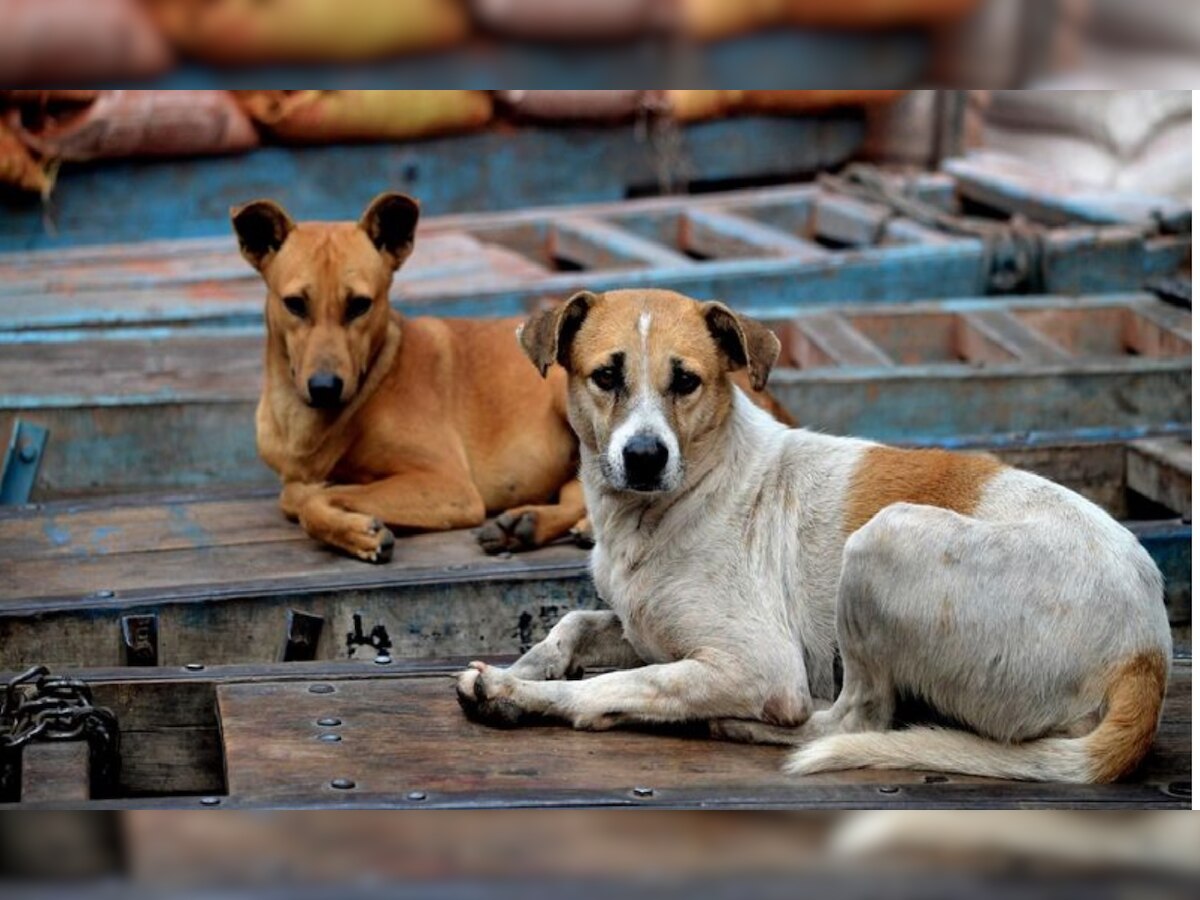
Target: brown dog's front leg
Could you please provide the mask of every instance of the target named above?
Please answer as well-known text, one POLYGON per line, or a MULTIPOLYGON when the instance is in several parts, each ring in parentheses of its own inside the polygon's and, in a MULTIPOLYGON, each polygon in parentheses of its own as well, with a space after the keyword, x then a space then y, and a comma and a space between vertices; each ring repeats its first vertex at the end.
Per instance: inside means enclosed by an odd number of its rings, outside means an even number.
POLYGON ((542 546, 567 534, 585 517, 586 513, 582 484, 577 478, 561 487, 557 504, 520 506, 506 511, 480 529, 478 539, 485 552, 495 553, 527 550, 542 546))
POLYGON ((298 499, 298 519, 309 535, 367 561, 382 562, 389 558, 395 540, 387 525, 410 530, 431 531, 470 527, 481 523, 486 515, 483 502, 473 484, 454 477, 427 473, 412 473, 362 485, 335 485, 305 492, 306 485, 294 489, 291 499, 298 499))

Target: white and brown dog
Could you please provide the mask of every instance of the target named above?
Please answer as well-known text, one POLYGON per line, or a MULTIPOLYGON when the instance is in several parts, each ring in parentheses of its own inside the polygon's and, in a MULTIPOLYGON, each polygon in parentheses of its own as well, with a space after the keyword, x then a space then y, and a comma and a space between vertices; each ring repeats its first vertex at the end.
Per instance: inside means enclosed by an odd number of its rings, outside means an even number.
POLYGON ((716 735, 750 741, 802 745, 786 765, 795 774, 858 767, 933 769, 988 776, 1078 782, 1111 781, 1133 770, 1154 740, 1173 647, 1157 567, 1131 533, 1093 504, 1062 487, 983 455, 899 449, 785 427, 760 410, 729 382, 728 372, 745 367, 756 390, 765 384, 780 347, 771 331, 715 302, 702 303, 665 291, 619 291, 601 295, 582 293, 524 325, 520 343, 544 374, 556 361, 568 370, 570 422, 580 438, 582 478, 597 540, 592 563, 596 586, 613 611, 568 613, 539 644, 507 670, 474 662, 458 679, 459 699, 469 715, 508 726, 533 717, 561 718, 579 728, 601 729, 626 723, 707 720, 716 735), (892 729, 897 700, 915 697, 956 727, 892 729), (589 665, 620 669, 583 680, 566 680, 589 665), (838 693, 835 670, 839 653, 845 674, 838 693))

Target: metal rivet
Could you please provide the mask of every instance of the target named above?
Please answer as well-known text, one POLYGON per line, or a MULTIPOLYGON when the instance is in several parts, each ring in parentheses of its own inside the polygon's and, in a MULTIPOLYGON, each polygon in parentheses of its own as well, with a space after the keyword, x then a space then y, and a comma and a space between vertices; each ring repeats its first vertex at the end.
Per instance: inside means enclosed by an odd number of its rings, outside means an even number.
POLYGON ((196 663, 194 662, 185 664, 184 668, 188 671, 201 671, 205 668, 204 664, 196 663))
POLYGON ((895 794, 899 792, 899 787, 889 785, 879 786, 878 790, 880 793, 887 794, 895 794))
POLYGON ((655 792, 654 789, 646 787, 635 787, 632 791, 633 796, 643 798, 649 797, 653 796, 655 792))
POLYGON ((409 801, 419 802, 427 799, 427 795, 424 791, 410 791, 406 796, 409 801))
POLYGON ((1190 798, 1192 793, 1190 781, 1177 781, 1171 782, 1165 786, 1164 791, 1171 796, 1183 798, 1190 798))
POLYGON ((354 781, 348 778, 335 778, 330 783, 334 789, 343 790, 349 790, 355 788, 356 784, 354 781))
POLYGON ((343 721, 339 718, 333 717, 324 717, 319 719, 318 719, 316 724, 323 727, 335 727, 341 725, 343 721))
POLYGON ((20 461, 26 463, 31 463, 37 459, 38 455, 38 450, 32 443, 23 443, 19 450, 18 454, 20 461))
POLYGON ((335 742, 339 742, 343 739, 341 736, 335 733, 327 732, 328 733, 323 733, 318 736, 318 740, 329 743, 335 742))
POLYGON ((386 665, 391 664, 392 661, 391 656, 385 653, 381 653, 374 658, 374 662, 379 665, 386 665))
POLYGON ((315 694, 326 694, 333 693, 335 689, 332 685, 320 683, 321 684, 314 684, 309 686, 308 691, 315 694))
POLYGON ((220 805, 221 801, 220 797, 211 796, 201 797, 199 802, 203 806, 210 807, 220 805))
POLYGON ((943 783, 948 782, 949 779, 943 775, 938 775, 933 774, 924 776, 924 783, 928 784, 943 783))
POLYGON ((95 592, 95 597, 103 599, 112 598, 114 595, 114 591, 109 589, 102 589, 95 592))

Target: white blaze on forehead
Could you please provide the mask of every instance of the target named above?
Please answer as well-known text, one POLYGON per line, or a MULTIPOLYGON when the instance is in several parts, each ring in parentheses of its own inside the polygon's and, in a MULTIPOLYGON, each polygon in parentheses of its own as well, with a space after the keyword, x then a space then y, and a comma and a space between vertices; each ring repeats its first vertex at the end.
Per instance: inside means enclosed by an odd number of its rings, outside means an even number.
POLYGON ((657 437, 668 450, 668 462, 663 474, 664 488, 671 489, 677 485, 680 464, 678 440, 671 427, 663 410, 663 401, 652 381, 648 345, 648 339, 652 321, 651 313, 643 310, 638 319, 638 330, 642 343, 641 376, 636 396, 632 398, 628 414, 619 427, 611 435, 607 451, 608 466, 618 484, 624 484, 624 449, 629 440, 637 434, 648 434, 657 437))

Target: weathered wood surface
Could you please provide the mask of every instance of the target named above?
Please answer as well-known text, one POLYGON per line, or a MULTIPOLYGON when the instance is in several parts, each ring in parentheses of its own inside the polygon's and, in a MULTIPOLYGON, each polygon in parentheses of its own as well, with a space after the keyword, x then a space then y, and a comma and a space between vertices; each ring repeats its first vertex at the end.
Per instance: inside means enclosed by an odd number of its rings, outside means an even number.
MULTIPOLYGON (((199 670, 98 669, 72 672, 89 683, 97 700, 117 711, 122 734, 123 772, 121 799, 87 804, 97 808, 123 807, 201 808, 206 795, 224 809, 262 806, 353 807, 654 806, 824 808, 840 806, 1186 806, 1190 787, 1191 660, 1180 656, 1174 662, 1162 724, 1149 758, 1128 782, 1110 787, 1021 784, 956 776, 928 778, 921 772, 847 772, 793 780, 778 771, 786 750, 713 742, 690 728, 582 733, 551 725, 507 733, 467 722, 456 704, 451 677, 467 660, 396 661, 385 668, 342 662, 210 667, 199 670), (350 778, 356 787, 340 791, 329 785, 333 778, 350 778), (321 741, 322 734, 339 734, 341 741, 321 741), (317 719, 338 719, 340 723, 319 725, 317 719)), ((512 657, 492 657, 503 665, 512 657)))
MULTIPOLYGON (((989 252, 978 239, 937 233, 880 207, 830 193, 826 186, 808 185, 580 206, 552 207, 507 213, 432 217, 422 224, 412 261, 399 273, 393 300, 400 309, 444 315, 503 315, 520 313, 547 298, 561 298, 584 286, 595 291, 637 285, 673 288, 698 297, 717 297, 757 315, 784 316, 801 306, 868 301, 893 302, 990 293, 989 252)), ((257 275, 238 257, 231 234, 220 238, 0 256, 0 332, 90 326, 193 324, 258 325, 264 292, 257 275)), ((1170 275, 1189 257, 1189 236, 1147 238, 1133 228, 1073 227, 1050 232, 1039 267, 1044 292, 1070 294, 1138 290, 1153 275, 1170 275)), ((906 182, 908 192, 940 204, 952 183, 943 176, 922 176, 906 182)))
MULTIPOLYGON (((1163 428, 1191 422, 1190 315, 1143 294, 1068 299, 1055 297, 955 300, 900 306, 870 305, 796 311, 772 320, 786 349, 770 387, 800 423, 831 432, 897 442, 1050 430, 1163 428)), ((33 499, 214 485, 266 486, 275 482, 254 447, 253 414, 261 382, 261 335, 252 329, 196 329, 33 332, 0 337, 0 435, 9 433, 17 416, 51 429, 33 499)))
POLYGON ((871 771, 830 773, 798 779, 780 773, 785 749, 714 742, 700 737, 631 732, 586 733, 550 726, 502 732, 469 722, 460 714, 449 678, 430 677, 399 681, 329 682, 334 692, 314 695, 305 682, 221 685, 218 695, 230 799, 234 804, 368 804, 379 801, 422 806, 466 806, 616 804, 735 806, 744 805, 814 806, 837 805, 1089 805, 1110 802, 1169 806, 1186 804, 1186 798, 1171 798, 1162 789, 1167 783, 1190 780, 1190 663, 1177 665, 1164 724, 1149 758, 1131 782, 1103 789, 1013 784, 955 775, 929 785, 924 773, 871 771), (316 724, 322 717, 338 717, 342 724, 331 728, 316 724), (342 737, 337 743, 319 740, 328 731, 342 737), (332 786, 336 778, 354 783, 348 790, 332 786))
POLYGON ((502 210, 554 203, 581 203, 621 200, 633 194, 750 178, 793 178, 844 162, 861 144, 865 131, 861 112, 849 111, 804 118, 749 117, 691 124, 664 135, 629 122, 616 125, 525 126, 397 144, 293 148, 267 147, 243 156, 161 161, 136 161, 69 167, 48 208, 35 201, 7 207, 0 219, 0 250, 23 250, 93 243, 225 234, 229 207, 261 195, 281 199, 298 217, 314 219, 356 218, 372 196, 388 188, 418 194, 427 213, 438 214, 470 210, 502 210))
MULTIPOLYGON (((486 557, 468 531, 401 538, 392 562, 372 567, 320 547, 279 513, 273 490, 246 496, 235 492, 65 501, 0 511, 0 566, 7 575, 0 584, 0 666, 16 668, 30 664, 86 666, 126 664, 135 632, 144 633, 147 616, 155 635, 147 664, 170 666, 282 660, 292 612, 321 617, 320 633, 307 651, 322 659, 375 657, 374 647, 347 642, 357 613, 365 636, 377 626, 385 628, 397 658, 517 652, 539 638, 565 610, 597 606, 584 552, 566 543, 507 558, 486 557)), ((1130 474, 1143 472, 1142 447, 1190 440, 1188 432, 1131 442, 1041 436, 985 442, 982 446, 1013 464, 1042 474, 1081 492, 1130 525, 1163 569, 1172 623, 1183 630, 1190 624, 1191 528, 1177 517, 1190 502, 1190 481, 1166 459, 1157 478, 1135 489, 1130 474)))

